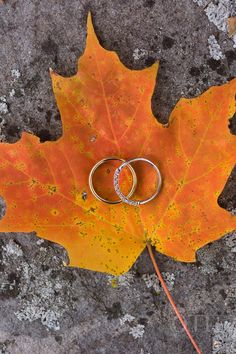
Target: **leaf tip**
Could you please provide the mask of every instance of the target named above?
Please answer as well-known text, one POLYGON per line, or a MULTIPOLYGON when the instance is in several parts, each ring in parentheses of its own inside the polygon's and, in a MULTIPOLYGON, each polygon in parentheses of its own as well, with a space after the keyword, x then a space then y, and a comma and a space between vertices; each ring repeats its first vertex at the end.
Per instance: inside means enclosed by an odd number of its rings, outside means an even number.
POLYGON ((49 73, 51 77, 52 77, 56 75, 56 73, 50 66, 49 69, 49 73))
MULTIPOLYGON (((95 32, 94 26, 93 24, 92 15, 91 11, 88 12, 87 23, 87 37, 86 41, 87 43, 91 41, 93 44, 94 45, 95 43, 99 43, 97 36, 95 32)), ((88 45, 88 43, 86 46, 87 49, 88 45)))

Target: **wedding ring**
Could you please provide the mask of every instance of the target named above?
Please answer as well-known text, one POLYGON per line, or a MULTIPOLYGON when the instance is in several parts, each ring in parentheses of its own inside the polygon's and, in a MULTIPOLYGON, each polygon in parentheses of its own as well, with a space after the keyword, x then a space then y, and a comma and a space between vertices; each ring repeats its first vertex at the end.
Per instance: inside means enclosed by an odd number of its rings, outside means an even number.
POLYGON ((114 187, 115 191, 121 200, 122 201, 127 204, 134 206, 145 204, 151 201, 159 194, 161 187, 162 183, 162 179, 161 174, 157 166, 151 161, 147 159, 143 158, 134 158, 122 163, 115 171, 114 176, 114 187), (119 180, 121 172, 126 166, 130 166, 131 163, 136 161, 143 161, 151 165, 154 169, 157 175, 157 185, 155 193, 150 197, 144 200, 133 200, 129 199, 129 196, 126 196, 121 192, 119 184, 119 180))
MULTIPOLYGON (((96 163, 90 172, 89 177, 89 186, 92 193, 97 199, 106 203, 111 204, 117 204, 122 202, 122 199, 112 201, 104 198, 98 194, 95 190, 93 183, 93 177, 95 172, 98 168, 100 166, 108 161, 114 160, 115 161, 121 161, 123 164, 127 162, 124 159, 116 157, 108 157, 106 158, 105 158, 96 163)), ((132 186, 127 196, 127 198, 131 197, 133 194, 136 188, 137 184, 137 177, 135 171, 131 165, 127 164, 124 166, 127 166, 129 169, 132 175, 133 181, 132 186)))

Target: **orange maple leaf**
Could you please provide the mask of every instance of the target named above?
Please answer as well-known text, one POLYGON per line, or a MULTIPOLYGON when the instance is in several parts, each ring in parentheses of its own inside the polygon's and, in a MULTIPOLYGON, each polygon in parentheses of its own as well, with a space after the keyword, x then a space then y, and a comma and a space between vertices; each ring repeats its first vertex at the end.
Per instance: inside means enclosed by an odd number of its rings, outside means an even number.
MULTIPOLYGON (((91 19, 89 16, 87 43, 86 49, 79 61, 78 75, 65 79, 55 73, 51 74, 55 96, 61 113, 63 126, 63 136, 56 142, 40 143, 37 137, 24 132, 20 141, 14 144, 0 144, 0 193, 6 201, 7 207, 6 215, 0 223, 0 231, 25 232, 36 231, 40 237, 62 244, 67 249, 70 259, 70 265, 115 274, 120 274, 128 270, 148 243, 154 245, 158 251, 181 261, 194 262, 196 250, 235 228, 236 218, 218 206, 217 199, 235 162, 236 150, 235 137, 228 132, 228 120, 235 112, 236 79, 220 87, 213 87, 196 99, 181 99, 172 113, 170 126, 167 130, 158 124, 151 110, 151 97, 153 93, 158 67, 157 63, 141 71, 129 70, 120 61, 116 53, 107 51, 101 47, 94 32, 91 19), (104 204, 95 199, 89 190, 88 181, 89 172, 96 162, 107 156, 119 156, 125 159, 142 156, 150 159, 159 166, 165 182, 159 197, 148 204, 137 207, 129 206, 125 204, 113 205, 104 204)), ((145 183, 141 181, 141 188, 138 192, 138 196, 143 197, 150 193, 153 175, 148 169, 145 175, 145 183)), ((100 171, 104 176, 104 180, 100 178, 99 191, 107 190, 107 168, 100 171)))

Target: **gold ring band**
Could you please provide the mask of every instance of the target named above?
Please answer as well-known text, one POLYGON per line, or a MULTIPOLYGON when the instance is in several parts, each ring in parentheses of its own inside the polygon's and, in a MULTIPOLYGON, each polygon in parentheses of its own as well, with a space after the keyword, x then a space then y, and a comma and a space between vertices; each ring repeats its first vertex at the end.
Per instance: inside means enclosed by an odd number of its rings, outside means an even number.
MULTIPOLYGON (((107 157, 97 162, 91 170, 89 176, 89 186, 92 193, 97 199, 106 203, 111 204, 118 204, 122 202, 122 200, 121 199, 113 201, 111 201, 100 196, 95 190, 93 183, 93 177, 95 172, 98 168, 100 166, 108 161, 115 160, 120 161, 123 163, 127 162, 124 159, 116 157, 107 157)), ((137 184, 137 177, 135 171, 131 165, 127 164, 127 166, 132 174, 133 182, 132 186, 127 196, 127 198, 130 198, 133 194, 135 191, 137 184)))
POLYGON ((117 168, 114 174, 113 183, 114 181, 114 188, 116 193, 120 198, 123 202, 133 206, 136 206, 145 204, 151 201, 155 198, 156 198, 160 191, 162 184, 162 177, 159 168, 151 161, 145 158, 139 157, 141 158, 134 158, 127 161, 123 163, 117 168), (121 172, 126 166, 130 166, 131 163, 136 161, 142 161, 152 166, 156 173, 157 177, 157 183, 156 190, 152 196, 146 199, 142 200, 130 200, 129 197, 125 196, 120 189, 119 183, 119 179, 121 172))

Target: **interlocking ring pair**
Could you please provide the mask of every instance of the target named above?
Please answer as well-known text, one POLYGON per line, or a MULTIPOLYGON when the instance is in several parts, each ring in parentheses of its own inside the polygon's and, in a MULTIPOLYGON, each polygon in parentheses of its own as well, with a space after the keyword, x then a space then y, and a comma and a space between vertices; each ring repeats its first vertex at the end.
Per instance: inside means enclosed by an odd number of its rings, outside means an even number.
POLYGON ((90 172, 89 177, 89 186, 94 196, 99 200, 109 204, 117 204, 123 202, 130 205, 135 206, 145 204, 151 201, 159 194, 161 187, 162 183, 162 179, 161 174, 157 166, 151 161, 145 158, 139 157, 141 158, 134 158, 127 161, 121 158, 115 157, 109 157, 101 160, 94 165, 90 172), (151 165, 155 171, 157 176, 157 185, 154 194, 150 197, 144 200, 133 200, 129 198, 134 194, 137 184, 137 177, 134 169, 130 164, 137 161, 142 161, 147 163, 151 165), (113 179, 114 189, 116 193, 120 199, 113 201, 104 198, 99 195, 96 191, 93 184, 93 180, 94 174, 98 167, 107 162, 113 160, 122 161, 122 163, 115 171, 113 179), (132 175, 133 181, 132 186, 129 192, 126 197, 121 191, 119 181, 122 170, 126 167, 128 167, 132 175))

